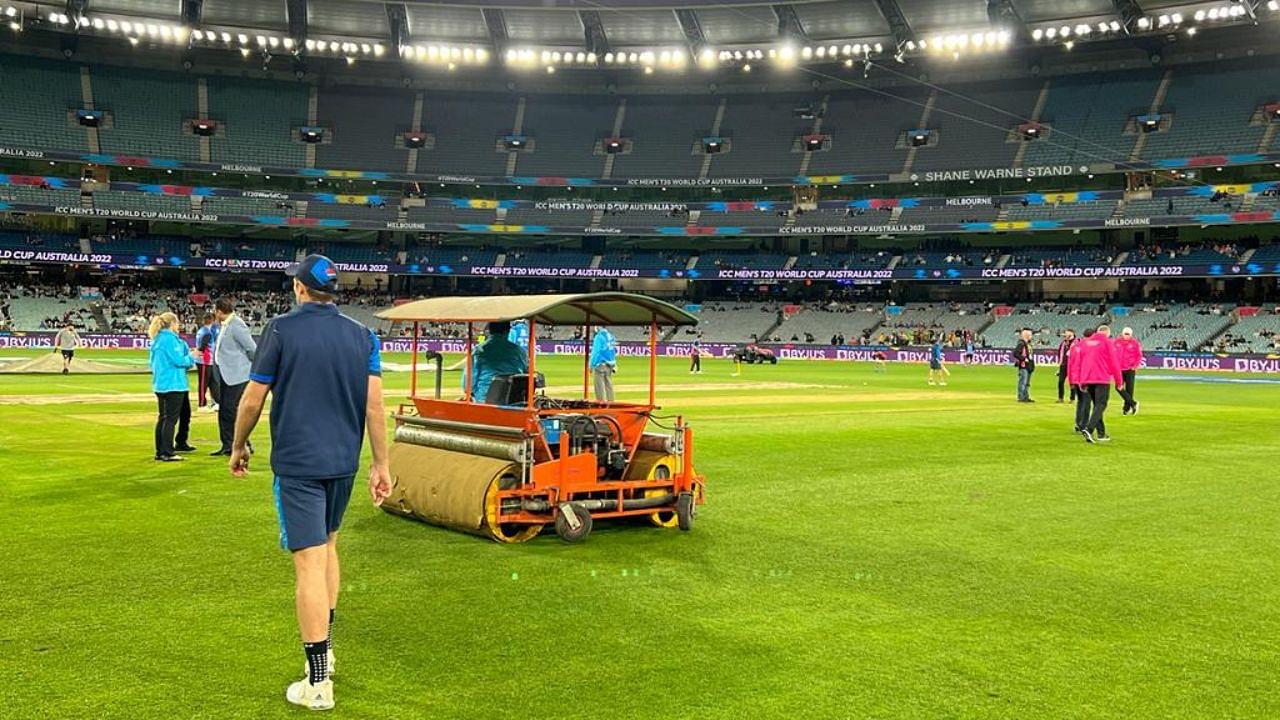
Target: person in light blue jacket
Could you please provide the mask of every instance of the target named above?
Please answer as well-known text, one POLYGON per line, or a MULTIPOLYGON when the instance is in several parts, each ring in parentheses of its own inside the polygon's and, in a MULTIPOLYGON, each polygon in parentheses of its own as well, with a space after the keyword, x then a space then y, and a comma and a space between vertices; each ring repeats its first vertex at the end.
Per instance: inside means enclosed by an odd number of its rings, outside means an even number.
POLYGON ((176 453, 196 450, 188 443, 191 411, 189 399, 189 383, 187 373, 196 363, 190 349, 178 334, 180 325, 177 316, 171 312, 165 312, 152 319, 148 332, 151 339, 149 354, 153 388, 158 404, 158 416, 155 428, 155 461, 172 462, 184 460, 176 453))
POLYGON ((596 400, 600 402, 613 402, 615 397, 612 381, 612 375, 616 372, 617 358, 616 340, 612 333, 605 327, 599 327, 596 331, 592 341, 592 346, 589 362, 593 377, 596 400))

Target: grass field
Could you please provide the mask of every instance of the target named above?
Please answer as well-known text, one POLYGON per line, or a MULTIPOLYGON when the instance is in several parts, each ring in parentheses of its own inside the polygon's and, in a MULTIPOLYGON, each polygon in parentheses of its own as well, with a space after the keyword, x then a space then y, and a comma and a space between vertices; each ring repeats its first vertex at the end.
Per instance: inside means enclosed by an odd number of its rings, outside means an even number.
MULTIPOLYGON (((1052 402, 1049 369, 1035 378, 1036 405, 1017 405, 1010 368, 954 368, 950 388, 926 387, 923 367, 893 366, 883 375, 864 365, 787 362, 732 378, 727 361, 710 361, 696 378, 674 360, 662 363, 660 400, 695 423, 698 467, 709 479, 709 499, 693 532, 599 525, 586 544, 570 546, 549 535, 520 546, 503 546, 384 514, 370 506, 359 483, 344 529, 344 588, 335 638, 339 718, 1280 718, 1280 527, 1276 458, 1280 447, 1280 386, 1140 380, 1141 416, 1111 418, 1112 444, 1090 447, 1072 432, 1070 411, 1052 402)), ((292 614, 292 566, 278 546, 269 474, 262 456, 248 479, 233 479, 221 461, 199 454, 181 465, 151 462, 154 406, 146 376, 0 377, 0 718, 277 718, 301 715, 282 698, 304 663, 292 614)), ((541 364, 553 385, 575 384, 578 360, 548 358, 541 364)), ((199 414, 192 441, 204 451, 214 448, 215 421, 199 414)), ((624 362, 617 382, 636 387, 644 381, 641 361, 624 362)), ((402 396, 408 374, 388 373, 388 386, 402 396)), ((141 354, 103 352, 90 357, 139 360, 141 354)))

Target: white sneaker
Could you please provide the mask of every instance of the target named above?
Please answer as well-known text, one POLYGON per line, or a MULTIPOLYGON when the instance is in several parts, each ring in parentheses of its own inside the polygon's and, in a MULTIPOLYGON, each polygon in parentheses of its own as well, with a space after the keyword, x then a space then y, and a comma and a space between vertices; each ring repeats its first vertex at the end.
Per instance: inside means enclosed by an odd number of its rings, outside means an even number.
MULTIPOLYGON (((335 673, 335 656, 333 650, 331 649, 327 651, 327 666, 326 679, 331 679, 335 673)), ((309 661, 304 661, 304 666, 303 673, 304 677, 310 677, 309 661)))
POLYGON ((306 677, 288 686, 286 693, 287 702, 314 710, 330 710, 335 706, 332 680, 326 680, 313 686, 306 677))

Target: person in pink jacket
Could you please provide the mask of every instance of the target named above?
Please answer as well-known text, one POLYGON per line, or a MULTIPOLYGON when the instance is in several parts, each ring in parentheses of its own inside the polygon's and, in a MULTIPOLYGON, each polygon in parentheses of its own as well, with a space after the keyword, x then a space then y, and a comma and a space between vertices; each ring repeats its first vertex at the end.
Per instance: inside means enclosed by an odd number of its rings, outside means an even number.
POLYGON ((1135 337, 1131 328, 1126 327, 1121 331, 1121 335, 1115 342, 1125 386, 1118 391, 1125 402, 1122 415, 1138 414, 1139 405, 1134 396, 1134 390, 1136 378, 1136 370, 1141 366, 1143 358, 1141 344, 1135 337))
POLYGON ((1110 437, 1106 432, 1104 418, 1112 383, 1119 389, 1123 387, 1124 381, 1115 344, 1110 338, 1110 326, 1102 325, 1094 333, 1078 342, 1079 349, 1069 365, 1068 371, 1073 382, 1089 395, 1090 411, 1082 433, 1085 440, 1090 443, 1110 441, 1110 437))

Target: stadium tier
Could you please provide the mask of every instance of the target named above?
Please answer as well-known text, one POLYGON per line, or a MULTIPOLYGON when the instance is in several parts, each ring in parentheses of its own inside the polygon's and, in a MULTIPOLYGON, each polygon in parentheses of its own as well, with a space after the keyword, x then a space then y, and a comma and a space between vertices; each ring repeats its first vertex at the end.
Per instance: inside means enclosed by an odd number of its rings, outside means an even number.
POLYGON ((967 169, 1126 163, 1135 156, 1148 160, 1204 154, 1257 152, 1264 144, 1266 117, 1258 110, 1269 98, 1257 90, 1273 84, 1276 64, 1261 59, 1013 80, 959 82, 933 88, 897 76, 884 88, 749 94, 730 91, 716 97, 632 93, 611 95, 476 92, 352 87, 148 71, 93 64, 5 57, 5 80, 0 89, 0 144, 55 150, 96 150, 112 154, 300 168, 316 167, 463 175, 605 177, 627 178, 772 177, 842 174, 905 174, 967 169), (1038 140, 1023 142, 1017 130, 1043 103, 1038 120, 1049 128, 1038 140), (75 112, 86 108, 107 113, 99 126, 90 130, 76 123, 75 112), (190 129, 192 119, 211 120, 217 129, 206 143, 190 129), (1161 117, 1156 133, 1142 133, 1133 119, 1153 112, 1161 117), (311 154, 298 133, 301 127, 318 127, 322 133, 311 154), (714 134, 725 141, 722 152, 705 155, 701 143, 714 134), (929 141, 916 148, 904 137, 908 129, 928 130, 929 141), (416 152, 406 145, 405 133, 418 133, 427 141, 416 152), (617 134, 619 153, 610 155, 601 142, 617 134), (507 136, 527 140, 520 148, 503 147, 507 136), (802 138, 821 137, 812 152, 802 138))

